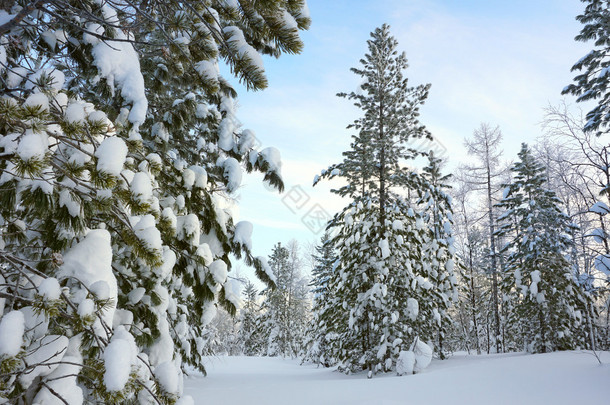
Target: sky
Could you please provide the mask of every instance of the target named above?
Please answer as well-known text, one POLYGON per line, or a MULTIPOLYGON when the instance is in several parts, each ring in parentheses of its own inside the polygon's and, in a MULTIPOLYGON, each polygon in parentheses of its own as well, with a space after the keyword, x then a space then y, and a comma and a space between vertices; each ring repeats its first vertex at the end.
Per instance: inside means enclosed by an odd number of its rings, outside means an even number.
POLYGON ((387 22, 410 63, 405 75, 412 85, 431 83, 432 87, 427 101, 421 110, 421 121, 429 129, 448 161, 449 172, 468 159, 463 142, 483 122, 499 126, 504 136, 505 159, 513 160, 523 142, 533 143, 541 133, 545 107, 565 101, 573 105, 574 98, 561 96, 561 90, 572 81, 571 66, 589 51, 592 46, 573 41, 581 27, 574 17, 583 11, 584 4, 577 0, 376 0, 308 0, 313 25, 301 34, 305 47, 301 54, 264 59, 269 85, 265 91, 249 92, 235 82, 239 96, 238 116, 244 128, 254 130, 262 148, 272 146, 278 148, 282 156, 282 172, 286 188, 282 195, 262 185, 262 174, 247 175, 238 194, 240 219, 254 223, 253 250, 255 255, 268 256, 276 242, 285 243, 294 238, 303 245, 320 241, 324 221, 347 203, 329 193, 332 184, 324 183, 312 188, 313 176, 331 164, 341 162, 341 153, 349 148, 351 132, 345 128, 359 116, 359 110, 347 100, 336 97, 336 93, 356 90, 362 79, 350 72, 366 51, 366 41, 375 28, 387 22))

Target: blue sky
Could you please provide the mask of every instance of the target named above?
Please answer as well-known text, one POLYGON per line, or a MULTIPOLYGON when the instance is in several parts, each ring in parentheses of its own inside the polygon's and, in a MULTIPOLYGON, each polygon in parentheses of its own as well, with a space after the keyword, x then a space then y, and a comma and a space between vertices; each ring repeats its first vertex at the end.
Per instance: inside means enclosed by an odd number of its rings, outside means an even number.
POLYGON ((295 238, 301 242, 319 240, 320 235, 304 224, 302 219, 320 208, 331 215, 345 204, 329 194, 330 184, 311 187, 313 176, 328 165, 340 161, 342 151, 349 147, 350 133, 344 128, 359 114, 349 101, 335 97, 336 92, 355 90, 361 80, 349 71, 364 54, 369 33, 383 23, 388 23, 402 50, 406 52, 410 66, 406 73, 412 84, 432 83, 430 95, 422 110, 421 120, 447 149, 450 170, 467 159, 462 143, 482 121, 499 125, 504 135, 505 157, 509 160, 516 156, 521 142, 533 142, 539 136, 545 107, 562 101, 561 89, 572 80, 571 65, 588 51, 589 47, 572 40, 581 27, 574 17, 582 11, 582 2, 575 0, 529 0, 497 1, 462 0, 411 1, 308 0, 312 21, 310 30, 301 34, 306 47, 301 55, 284 55, 280 59, 264 58, 270 86, 265 91, 250 93, 239 87, 239 117, 244 127, 254 130, 263 146, 275 146, 281 151, 287 192, 283 196, 260 185, 261 175, 246 176, 239 194, 240 219, 254 222, 254 254, 267 256, 275 243, 295 238))

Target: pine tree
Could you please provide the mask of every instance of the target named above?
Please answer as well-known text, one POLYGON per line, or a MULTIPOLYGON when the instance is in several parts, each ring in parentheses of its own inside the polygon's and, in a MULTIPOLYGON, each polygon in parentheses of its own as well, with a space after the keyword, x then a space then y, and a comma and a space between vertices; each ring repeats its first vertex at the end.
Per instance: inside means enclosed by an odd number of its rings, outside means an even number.
POLYGON ((606 0, 580 0, 586 4, 584 12, 575 18, 584 26, 574 40, 585 42, 594 41, 594 48, 586 55, 573 65, 571 71, 582 71, 574 79, 574 83, 567 86, 563 89, 562 94, 571 94, 577 97, 577 102, 585 102, 591 100, 598 100, 596 106, 586 114, 587 121, 584 127, 585 132, 594 132, 599 136, 607 132, 607 128, 610 123, 610 92, 608 88, 610 73, 610 66, 608 59, 610 52, 610 2, 606 0))
POLYGON ((499 206, 507 211, 499 218, 502 224, 497 234, 507 238, 508 242, 503 248, 507 255, 507 265, 503 280, 503 290, 511 308, 508 319, 509 326, 518 332, 517 342, 525 345, 528 351, 539 352, 571 349, 588 346, 585 317, 591 298, 577 282, 572 266, 567 259, 573 242, 569 236, 572 225, 567 216, 559 209, 559 201, 554 193, 546 188, 545 169, 534 158, 527 145, 523 144, 517 161, 513 167, 514 179, 505 190, 504 197, 499 206))
POLYGON ((219 304, 233 314, 239 301, 237 286, 228 276, 231 254, 254 266, 261 281, 273 284, 263 260, 251 256, 251 224, 233 222, 230 206, 243 171, 260 170, 267 181, 280 190, 282 186, 276 149, 253 150, 253 133, 239 127, 235 109, 235 92, 219 72, 218 63, 222 58, 247 88, 262 89, 267 85, 259 53, 277 56, 285 52, 297 53, 303 48, 297 31, 309 27, 305 1, 285 1, 257 3, 213 1, 195 4, 170 2, 131 2, 129 7, 118 3, 100 1, 68 3, 51 1, 22 8, 8 1, 9 14, 0 10, 0 78, 4 94, 0 102, 0 164, 2 255, 1 276, 8 288, 1 292, 11 297, 0 313, 2 320, 10 313, 25 313, 26 328, 19 353, 0 353, 0 361, 11 366, 0 378, 0 395, 13 401, 26 397, 36 400, 56 396, 78 403, 74 396, 90 401, 117 403, 140 397, 140 401, 176 401, 182 387, 158 376, 179 374, 183 363, 202 368, 201 357, 207 347, 202 337, 219 304), (40 324, 68 339, 57 339, 60 367, 52 374, 36 380, 31 361, 24 353, 34 353, 51 332, 32 332, 33 311, 44 314, 40 324), (120 348, 129 347, 128 364, 117 362, 120 348))
POLYGON ((374 372, 393 370, 400 351, 408 349, 415 338, 433 342, 437 337, 438 328, 433 327, 436 312, 440 316, 437 297, 442 297, 443 291, 429 278, 434 274, 424 262, 432 255, 424 253, 424 244, 432 238, 416 202, 404 197, 403 192, 421 197, 427 188, 425 179, 407 167, 406 162, 425 153, 408 146, 411 140, 431 136, 418 119, 420 106, 427 97, 429 85, 410 87, 403 73, 407 66, 405 54, 397 52, 397 42, 389 33, 389 27, 385 24, 372 33, 360 68, 351 69, 364 79, 361 91, 338 95, 352 100, 364 113, 349 127, 358 131, 351 145, 353 149, 345 153, 343 162, 330 167, 314 180, 339 176, 347 179, 347 186, 332 191, 353 201, 330 221, 329 230, 335 235, 330 243, 336 249, 337 261, 329 283, 332 299, 314 315, 326 321, 327 353, 324 358, 336 360, 343 371, 350 372, 368 370, 370 378, 374 372))

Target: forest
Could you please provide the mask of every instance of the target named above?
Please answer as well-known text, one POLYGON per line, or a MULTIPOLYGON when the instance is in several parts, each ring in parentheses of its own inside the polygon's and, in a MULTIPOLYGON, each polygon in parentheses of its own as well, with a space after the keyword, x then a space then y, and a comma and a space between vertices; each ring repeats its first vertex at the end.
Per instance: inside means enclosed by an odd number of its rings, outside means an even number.
POLYGON ((314 21, 305 0, 214 0, 165 2, 152 0, 7 0, 0 4, 0 404, 200 404, 183 390, 187 377, 208 372, 207 359, 224 356, 294 359, 300 364, 373 379, 422 373, 434 361, 450 360, 455 354, 479 355, 586 351, 600 362, 610 347, 610 172, 607 136, 610 119, 610 1, 582 0, 581 31, 575 38, 592 49, 572 66, 574 80, 558 91, 584 108, 584 112, 565 102, 546 106, 540 135, 521 145, 516 157, 504 154, 502 127, 483 122, 464 138, 467 160, 455 162, 423 120, 421 111, 430 95, 431 84, 411 84, 406 54, 387 23, 373 29, 358 64, 349 71, 360 83, 355 90, 336 88, 338 98, 359 110, 357 119, 345 122, 350 144, 336 163, 320 162, 318 173, 311 173, 313 187, 330 183, 330 192, 345 204, 330 216, 316 242, 280 239, 264 257, 254 254, 254 224, 239 215, 239 193, 250 173, 279 194, 286 191, 279 149, 265 145, 239 119, 236 81, 248 91, 261 91, 273 85, 267 79, 266 64, 304 52, 303 34, 314 21), (253 268, 254 280, 240 270, 253 268))

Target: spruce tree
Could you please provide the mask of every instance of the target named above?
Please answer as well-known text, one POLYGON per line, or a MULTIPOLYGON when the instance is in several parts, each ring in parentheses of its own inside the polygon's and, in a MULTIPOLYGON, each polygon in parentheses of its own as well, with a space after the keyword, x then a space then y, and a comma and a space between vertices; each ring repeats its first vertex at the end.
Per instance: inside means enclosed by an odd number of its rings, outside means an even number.
POLYGON ((313 296, 312 313, 313 315, 307 330, 306 337, 304 361, 329 366, 335 363, 334 359, 328 358, 329 350, 329 342, 334 336, 330 331, 334 328, 331 313, 337 309, 328 305, 332 302, 332 292, 329 285, 337 258, 334 251, 329 233, 325 232, 320 241, 320 245, 316 246, 314 258, 316 264, 312 271, 312 277, 310 285, 313 296))
POLYGON ((247 356, 261 355, 265 343, 260 329, 261 317, 259 299, 259 294, 252 282, 248 280, 243 291, 244 298, 242 307, 239 313, 240 324, 239 329, 239 340, 241 347, 241 352, 247 356))
POLYGON ((263 291, 264 299, 262 309, 261 325, 267 344, 264 354, 270 356, 295 357, 300 354, 303 343, 305 330, 308 320, 309 302, 307 284, 306 280, 302 277, 298 255, 298 246, 295 241, 291 241, 288 248, 279 243, 276 244, 269 258, 269 265, 275 277, 275 288, 268 288, 263 291))
POLYGON ((586 132, 594 132, 599 136, 607 132, 610 121, 610 91, 608 87, 610 75, 610 64, 607 59, 610 54, 610 2, 606 0, 580 0, 586 4, 584 12, 575 18, 584 25, 580 32, 574 39, 583 42, 593 41, 594 48, 572 66, 572 71, 580 71, 581 73, 574 77, 574 83, 567 86, 563 89, 562 94, 571 94, 577 97, 577 102, 585 102, 591 100, 597 100, 597 105, 586 114, 587 123, 583 126, 586 132))
POLYGON ((559 208, 559 201, 554 192, 547 189, 545 168, 536 161, 527 145, 523 143, 517 161, 511 169, 514 175, 513 181, 506 187, 503 200, 498 205, 507 211, 499 218, 502 224, 497 235, 507 238, 508 242, 502 249, 507 255, 506 271, 503 277, 503 289, 510 308, 507 321, 517 334, 513 341, 524 345, 529 352, 543 352, 571 349, 588 346, 585 317, 591 298, 577 281, 571 264, 567 259, 573 242, 569 236, 572 225, 569 219, 559 208))
MULTIPOLYGON (((10 298, 0 314, 22 313, 27 327, 18 353, 1 353, 0 396, 13 401, 54 397, 72 402, 93 401, 116 403, 133 400, 174 402, 181 394, 180 379, 167 379, 162 376, 179 374, 183 363, 202 368, 201 357, 206 350, 205 331, 219 304, 234 314, 240 295, 230 276, 230 253, 254 267, 260 279, 272 285, 272 276, 262 260, 251 255, 251 224, 234 222, 230 208, 243 171, 259 170, 273 187, 283 188, 275 149, 254 150, 252 132, 241 128, 236 117, 235 91, 219 72, 218 64, 222 59, 249 89, 262 89, 267 85, 260 53, 277 56, 302 50, 298 30, 309 26, 305 1, 183 3, 138 1, 125 4, 95 0, 84 2, 37 2, 23 9, 13 1, 4 4, 10 12, 0 11, 0 79, 3 89, 0 101, 1 204, 2 260, 1 275, 10 298), (25 354, 35 352, 52 333, 67 337, 57 340, 58 366, 53 374, 37 379, 32 371, 36 366, 25 354), (47 332, 33 331, 29 326, 34 320, 49 328, 47 332)), ((21 318, 18 314, 6 318, 16 326, 21 318)))
POLYGON ((429 163, 423 170, 423 174, 427 187, 419 203, 423 206, 423 219, 429 231, 424 246, 424 274, 434 286, 429 297, 426 302, 431 304, 434 322, 428 334, 436 332, 437 350, 441 359, 446 358, 443 349, 443 341, 452 322, 448 310, 452 303, 457 301, 457 279, 454 273, 457 260, 453 232, 453 214, 451 206, 451 198, 446 192, 450 187, 447 183, 451 175, 442 175, 441 168, 442 160, 431 151, 428 157, 429 163))

